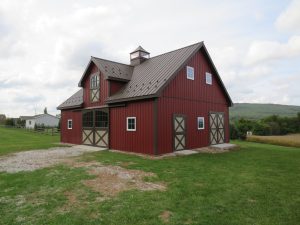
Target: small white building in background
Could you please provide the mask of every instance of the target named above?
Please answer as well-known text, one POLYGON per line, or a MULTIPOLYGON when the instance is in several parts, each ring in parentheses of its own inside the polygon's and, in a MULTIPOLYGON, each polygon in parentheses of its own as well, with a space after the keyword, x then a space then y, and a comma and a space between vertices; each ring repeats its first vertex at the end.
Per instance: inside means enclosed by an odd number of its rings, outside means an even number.
POLYGON ((48 114, 38 114, 40 115, 30 116, 20 116, 20 119, 26 121, 25 126, 25 128, 29 129, 33 129, 36 123, 37 126, 41 126, 43 125, 47 127, 57 127, 59 123, 59 118, 58 118, 55 116, 48 114))

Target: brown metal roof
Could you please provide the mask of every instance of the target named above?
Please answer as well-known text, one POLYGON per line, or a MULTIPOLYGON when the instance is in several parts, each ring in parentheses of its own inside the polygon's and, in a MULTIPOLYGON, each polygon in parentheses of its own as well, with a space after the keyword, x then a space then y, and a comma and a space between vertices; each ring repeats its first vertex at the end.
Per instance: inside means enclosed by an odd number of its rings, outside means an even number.
POLYGON ((131 79, 122 90, 107 99, 108 103, 118 102, 130 100, 133 98, 155 97, 164 86, 166 85, 173 75, 175 75, 194 54, 200 49, 204 42, 200 42, 186 47, 153 57, 147 60, 141 64, 134 67, 133 73, 131 79))
POLYGON ((79 82, 78 86, 82 88, 82 83, 88 69, 91 63, 94 63, 102 73, 105 76, 105 80, 106 79, 118 80, 126 82, 130 81, 132 74, 133 70, 133 66, 116 62, 99 58, 93 57, 91 57, 91 59, 88 65, 79 82))
POLYGON ((82 106, 83 102, 83 89, 81 89, 78 91, 69 98, 64 102, 57 107, 58 110, 65 109, 77 108, 82 106))
MULTIPOLYGON (((216 75, 230 104, 233 105, 232 101, 219 75, 217 70, 212 61, 203 42, 200 42, 195 44, 156 56, 149 59, 138 65, 134 66, 128 65, 94 57, 92 57, 78 85, 82 88, 82 82, 89 67, 92 62, 95 64, 104 75, 106 79, 113 79, 127 82, 121 90, 107 99, 106 103, 113 103, 129 101, 133 100, 151 98, 159 96, 161 92, 174 77, 188 62, 194 55, 198 51, 202 48, 216 75)), ((74 108, 79 107, 83 104, 83 91, 81 89, 58 107, 58 109, 74 108)))

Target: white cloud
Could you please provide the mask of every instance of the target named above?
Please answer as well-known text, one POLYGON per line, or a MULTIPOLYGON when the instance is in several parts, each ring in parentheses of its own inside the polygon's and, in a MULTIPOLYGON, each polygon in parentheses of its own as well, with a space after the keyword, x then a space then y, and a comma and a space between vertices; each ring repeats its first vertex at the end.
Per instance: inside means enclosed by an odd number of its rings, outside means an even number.
POLYGON ((279 30, 284 31, 296 32, 300 32, 300 1, 298 0, 293 0, 288 6, 279 16, 276 21, 276 26, 279 30))
POLYGON ((248 65, 254 64, 260 62, 270 61, 270 60, 287 58, 300 56, 300 36, 292 36, 288 41, 287 43, 281 43, 277 41, 254 41, 250 46, 247 54, 245 59, 245 63, 248 65))
MULTIPOLYGON (((224 2, 187 0, 145 1, 130 0, 125 2, 120 0, 113 1, 105 0, 101 1, 93 0, 88 1, 54 0, 49 1, 27 0, 20 1, 12 0, 1 0, 0 12, 0 113, 16 116, 33 114, 36 108, 38 114, 47 106, 50 113, 57 114, 56 107, 78 89, 77 84, 91 55, 127 63, 129 62, 129 52, 140 45, 150 51, 152 56, 196 42, 204 40, 219 71, 234 100, 239 101, 254 101, 263 95, 267 101, 281 102, 265 94, 263 90, 259 91, 263 82, 270 83, 272 91, 276 85, 270 82, 278 66, 270 66, 267 62, 273 59, 280 58, 287 59, 298 56, 299 46, 299 36, 295 35, 285 43, 274 41, 261 42, 256 27, 268 18, 269 8, 262 3, 250 1, 228 1, 224 2), (275 46, 279 51, 271 51, 275 46), (263 80, 257 79, 264 76, 263 80)), ((292 103, 293 97, 298 93, 294 87, 287 91, 292 103)), ((299 66, 294 69, 300 72, 299 66)))

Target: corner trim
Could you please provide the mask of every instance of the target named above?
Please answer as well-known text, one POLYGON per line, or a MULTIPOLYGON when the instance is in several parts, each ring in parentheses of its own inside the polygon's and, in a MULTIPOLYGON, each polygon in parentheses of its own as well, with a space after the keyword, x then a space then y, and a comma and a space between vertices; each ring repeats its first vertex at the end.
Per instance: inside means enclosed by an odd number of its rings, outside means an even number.
POLYGON ((154 154, 157 155, 158 155, 158 98, 155 98, 153 102, 153 146, 154 154))

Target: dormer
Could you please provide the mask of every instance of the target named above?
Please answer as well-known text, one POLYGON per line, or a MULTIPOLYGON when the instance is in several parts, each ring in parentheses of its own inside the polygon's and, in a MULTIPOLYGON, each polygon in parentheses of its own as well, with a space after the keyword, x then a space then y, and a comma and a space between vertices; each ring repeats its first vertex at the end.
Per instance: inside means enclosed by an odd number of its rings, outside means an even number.
POLYGON ((150 53, 148 52, 140 46, 132 52, 130 54, 130 63, 133 67, 134 66, 138 65, 142 63, 148 59, 150 58, 150 53))

